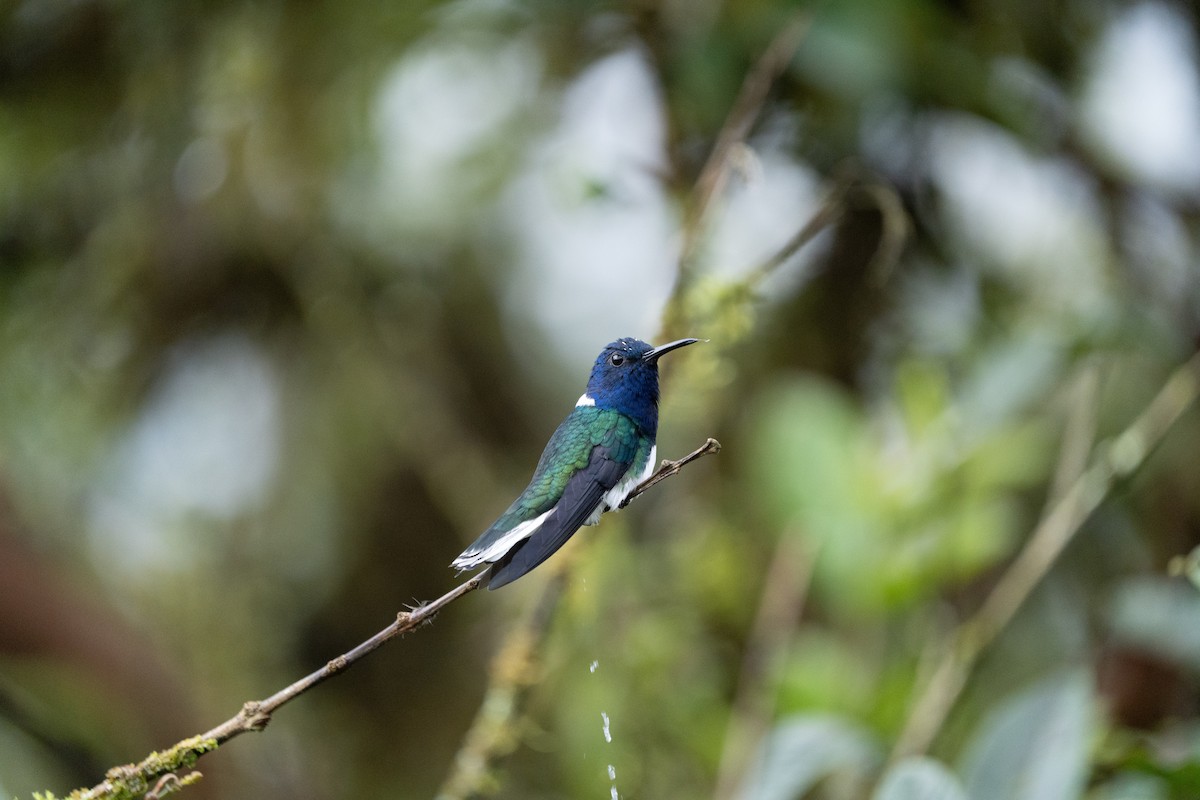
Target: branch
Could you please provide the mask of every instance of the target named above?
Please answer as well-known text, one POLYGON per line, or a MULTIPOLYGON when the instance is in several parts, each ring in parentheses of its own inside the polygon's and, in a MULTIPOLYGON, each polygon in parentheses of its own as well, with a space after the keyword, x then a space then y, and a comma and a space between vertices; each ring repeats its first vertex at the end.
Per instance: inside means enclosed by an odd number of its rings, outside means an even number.
POLYGON ((775 253, 752 271, 745 282, 753 290, 801 249, 815 238, 820 232, 840 219, 845 210, 845 199, 851 185, 847 177, 837 180, 825 199, 810 219, 775 253))
MULTIPOLYGON (((534 607, 522 623, 510 631, 492 664, 489 685, 477 714, 455 758, 453 767, 437 796, 437 800, 464 800, 484 794, 490 787, 490 769, 494 762, 513 751, 517 740, 512 731, 512 723, 527 691, 536 682, 539 670, 538 649, 553 619, 553 614, 575 561, 571 555, 579 550, 569 550, 558 557, 552 565, 553 571, 534 607)), ((676 461, 663 460, 658 470, 634 489, 620 508, 638 495, 671 476, 693 461, 720 451, 721 444, 710 437, 701 447, 676 461)))
POLYGON ((482 585, 488 574, 484 570, 437 599, 398 614, 396 620, 390 625, 351 650, 330 661, 322 668, 295 682, 264 700, 247 702, 237 715, 203 735, 204 739, 211 739, 221 744, 243 733, 263 730, 269 723, 274 711, 320 683, 340 673, 393 638, 408 633, 429 622, 445 606, 482 585))
POLYGON ((893 760, 926 752, 950 711, 980 655, 1006 627, 1092 512, 1103 502, 1115 482, 1137 469, 1166 435, 1172 425, 1200 395, 1200 352, 1176 369, 1145 409, 1122 433, 1101 447, 1086 470, 1079 454, 1091 440, 1094 414, 1095 376, 1092 370, 1084 374, 1077 403, 1083 421, 1072 423, 1065 436, 1054 485, 1062 488, 1058 497, 1052 499, 1027 542, 974 615, 956 630, 928 684, 915 702, 891 755, 893 760))
MULTIPOLYGON (((466 800, 486 793, 491 787, 490 769, 496 760, 508 755, 516 747, 517 737, 512 731, 512 723, 526 693, 538 678, 540 666, 538 652, 541 641, 546 635, 572 567, 576 548, 559 555, 552 565, 553 571, 538 600, 523 621, 506 634, 504 644, 492 662, 491 675, 484 698, 455 758, 452 768, 437 796, 437 800, 466 800)), ((639 494, 674 475, 695 460, 721 452, 721 442, 709 438, 704 444, 677 461, 664 460, 654 474, 638 484, 621 505, 622 509, 639 494)))
POLYGON ((696 181, 682 227, 682 241, 674 286, 663 315, 662 337, 670 339, 683 321, 682 307, 692 281, 695 259, 714 199, 723 191, 734 158, 759 117, 774 83, 788 66, 811 24, 811 16, 806 10, 796 14, 775 37, 745 77, 737 97, 719 132, 716 142, 696 181))
MULTIPOLYGON (((77 789, 69 795, 70 800, 131 800, 151 792, 173 791, 198 779, 195 773, 177 781, 155 781, 161 777, 192 766, 200 757, 241 734, 265 730, 276 710, 317 685, 339 674, 387 642, 427 624, 446 606, 483 585, 491 569, 485 569, 437 599, 399 613, 394 622, 354 648, 335 658, 322 667, 263 700, 246 702, 236 715, 203 734, 179 742, 167 751, 152 753, 139 763, 119 766, 109 770, 104 781, 89 789, 77 789)), ((678 473, 685 465, 703 456, 720 452, 720 443, 710 437, 703 446, 677 461, 664 460, 659 470, 636 487, 627 500, 642 493, 666 478, 678 473)))
POLYGON ((877 284, 882 284, 898 259, 909 234, 910 224, 901 200, 891 186, 869 175, 861 176, 854 168, 844 169, 840 177, 836 178, 821 204, 805 224, 782 246, 772 255, 750 271, 746 280, 746 286, 753 290, 828 227, 838 222, 849 208, 863 205, 876 208, 881 218, 880 238, 866 272, 877 284))
POLYGON ((624 500, 618 508, 624 508, 635 498, 660 482, 679 473, 684 466, 702 457, 719 453, 722 445, 715 439, 710 437, 702 446, 677 461, 664 459, 656 472, 637 486, 624 500))
POLYGON ((698 243, 700 233, 713 201, 723 190, 728 178, 733 153, 746 140, 754 123, 759 116, 772 86, 789 64, 811 24, 810 13, 803 11, 797 14, 775 37, 744 79, 737 98, 718 135, 715 145, 698 178, 693 193, 694 198, 684 229, 685 240, 681 255, 681 264, 690 263, 698 243))

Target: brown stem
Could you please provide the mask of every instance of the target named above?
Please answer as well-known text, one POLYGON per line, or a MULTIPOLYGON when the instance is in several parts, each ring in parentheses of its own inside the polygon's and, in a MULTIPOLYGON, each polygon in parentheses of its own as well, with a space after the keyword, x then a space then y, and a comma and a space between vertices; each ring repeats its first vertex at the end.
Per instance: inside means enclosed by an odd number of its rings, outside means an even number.
POLYGON ((798 231, 773 254, 749 272, 745 285, 756 290, 762 282, 787 262, 824 230, 839 221, 847 210, 864 204, 877 210, 881 217, 881 237, 867 269, 869 278, 880 285, 885 281, 898 258, 909 235, 910 224, 901 200, 890 186, 870 176, 863 176, 857 168, 845 167, 833 182, 820 206, 798 231))
POLYGON ((682 227, 682 242, 674 286, 663 316, 662 336, 669 339, 674 337, 683 323, 683 306, 693 279, 696 257, 714 199, 723 191, 735 154, 744 142, 761 113, 771 88, 790 62, 811 24, 811 16, 806 10, 795 15, 789 24, 785 25, 745 77, 738 95, 723 124, 713 148, 696 182, 682 227))
MULTIPOLYGON (((492 665, 490 682, 483 703, 455 758, 453 766, 438 795, 436 800, 463 800, 483 794, 487 786, 489 771, 497 760, 512 750, 516 740, 511 727, 524 696, 536 680, 539 667, 538 652, 541 642, 549 628, 573 561, 569 554, 578 550, 570 550, 556 557, 550 578, 532 611, 524 621, 509 632, 492 665)), ((720 443, 710 438, 698 449, 676 461, 664 460, 658 470, 635 488, 625 502, 679 471, 687 464, 701 457, 719 452, 720 443)))
POLYGON ((723 125, 713 149, 696 182, 690 214, 685 226, 686 239, 681 259, 687 261, 692 257, 704 222, 715 198, 722 192, 729 175, 733 152, 745 141, 759 116, 772 86, 790 62, 811 24, 808 12, 800 12, 778 33, 746 76, 734 104, 723 125))
POLYGON ((719 453, 721 449, 719 441, 710 437, 701 447, 676 461, 664 459, 656 472, 640 484, 624 499, 618 508, 625 508, 633 499, 667 478, 679 473, 684 466, 702 457, 719 453))
POLYGON ((340 673, 388 641, 411 631, 431 621, 436 614, 447 605, 481 586, 488 574, 484 570, 437 599, 398 614, 394 622, 351 650, 333 659, 321 668, 263 700, 247 702, 237 715, 202 735, 203 739, 211 739, 221 744, 243 733, 263 730, 269 723, 274 711, 318 684, 340 673))
MULTIPOLYGON (((184 767, 190 767, 199 757, 241 734, 266 729, 276 710, 317 685, 339 674, 387 642, 429 623, 446 606, 483 585, 490 571, 483 570, 437 599, 398 614, 394 622, 354 648, 328 662, 322 667, 263 700, 246 702, 236 715, 201 735, 180 742, 165 752, 153 753, 140 763, 121 766, 109 770, 105 781, 91 788, 73 792, 71 798, 97 800, 101 798, 124 797, 156 790, 155 779, 184 767)), ((632 498, 669 476, 677 473, 687 464, 703 456, 719 452, 720 444, 710 437, 703 446, 677 461, 664 460, 662 467, 630 494, 632 498)))
POLYGON ((1061 494, 1051 500, 1030 537, 977 612, 957 629, 922 693, 917 697, 891 755, 893 759, 924 753, 933 742, 982 653, 1006 627, 1092 512, 1102 503, 1115 482, 1138 468, 1165 436, 1172 425, 1200 395, 1200 352, 1176 369, 1152 401, 1122 433, 1094 452, 1090 465, 1083 469, 1079 449, 1088 450, 1092 434, 1095 376, 1085 373, 1077 405, 1084 421, 1068 428, 1054 485, 1061 494), (1069 471, 1078 470, 1070 480, 1069 471))

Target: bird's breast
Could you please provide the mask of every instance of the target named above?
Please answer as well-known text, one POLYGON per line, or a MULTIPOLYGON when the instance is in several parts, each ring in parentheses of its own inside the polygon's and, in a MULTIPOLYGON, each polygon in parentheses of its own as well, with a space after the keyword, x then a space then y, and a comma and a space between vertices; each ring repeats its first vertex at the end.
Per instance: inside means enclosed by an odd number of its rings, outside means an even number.
POLYGON ((656 463, 656 445, 652 445, 646 458, 641 464, 635 461, 622 479, 610 490, 605 494, 602 501, 590 517, 585 521, 584 525, 594 525, 598 523, 601 516, 605 511, 618 509, 624 501, 635 488, 652 474, 656 463))

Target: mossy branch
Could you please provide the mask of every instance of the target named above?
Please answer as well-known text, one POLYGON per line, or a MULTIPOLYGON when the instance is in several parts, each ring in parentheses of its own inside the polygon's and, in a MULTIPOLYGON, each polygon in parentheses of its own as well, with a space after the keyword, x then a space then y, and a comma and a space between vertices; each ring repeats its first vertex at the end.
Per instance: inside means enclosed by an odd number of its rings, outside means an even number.
MULTIPOLYGON (((275 711, 317 685, 339 674, 387 642, 427 624, 446 606, 483 585, 490 570, 484 570, 436 599, 399 613, 391 624, 349 651, 327 662, 324 666, 264 699, 246 702, 237 714, 203 734, 181 741, 164 752, 154 752, 138 763, 114 767, 107 772, 104 781, 90 788, 75 789, 65 800, 132 800, 143 797, 160 797, 178 790, 200 779, 200 773, 194 772, 180 778, 172 777, 176 771, 192 767, 201 756, 213 751, 226 742, 244 733, 265 730, 275 711)), ((627 499, 632 499, 701 457, 719 452, 721 444, 710 437, 701 447, 677 461, 664 460, 658 470, 634 489, 627 499)), ((34 800, 58 800, 53 793, 35 793, 34 800)))

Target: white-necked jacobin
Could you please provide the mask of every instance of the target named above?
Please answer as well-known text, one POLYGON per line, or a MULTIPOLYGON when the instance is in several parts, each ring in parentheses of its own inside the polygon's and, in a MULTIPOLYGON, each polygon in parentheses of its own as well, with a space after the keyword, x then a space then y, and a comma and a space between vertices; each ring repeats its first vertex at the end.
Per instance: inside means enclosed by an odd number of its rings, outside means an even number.
POLYGON ((529 485, 500 518, 450 564, 461 572, 492 563, 488 589, 500 588, 530 571, 559 549, 583 525, 595 525, 605 511, 617 509, 639 483, 649 477, 655 467, 659 393, 658 359, 667 352, 700 341, 690 337, 655 347, 637 339, 623 338, 608 344, 595 360, 585 393, 551 437, 540 458, 529 485))

